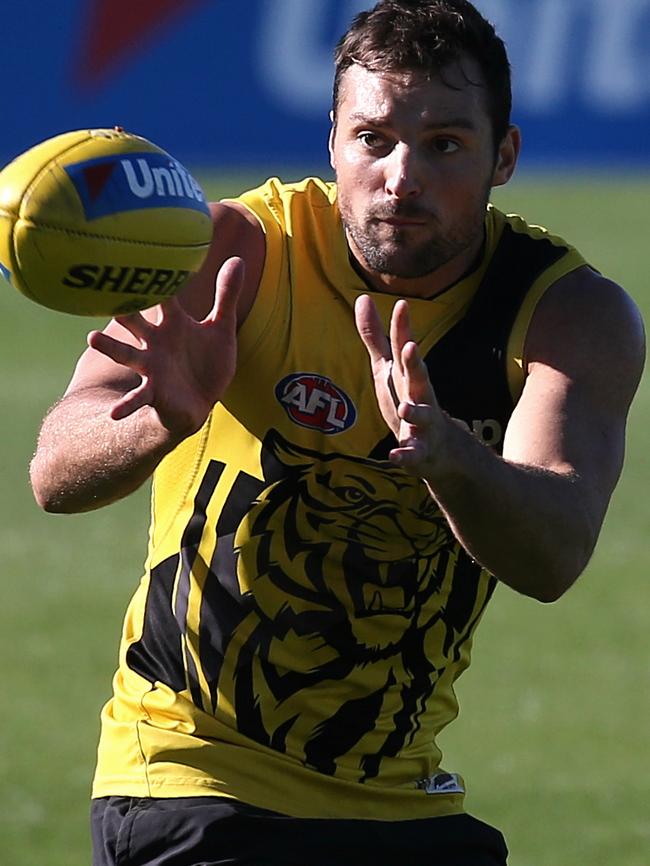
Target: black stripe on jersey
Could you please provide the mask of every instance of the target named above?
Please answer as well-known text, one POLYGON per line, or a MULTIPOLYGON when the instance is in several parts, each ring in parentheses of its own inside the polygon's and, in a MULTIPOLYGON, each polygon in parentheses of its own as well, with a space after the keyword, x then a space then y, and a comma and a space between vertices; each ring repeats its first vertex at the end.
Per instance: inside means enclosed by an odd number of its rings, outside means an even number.
MULTIPOLYGON (((187 632, 187 614, 191 581, 190 576, 198 555, 198 551, 207 519, 207 509, 212 496, 224 469, 224 464, 216 461, 210 461, 195 497, 193 513, 183 534, 181 542, 181 567, 175 601, 175 618, 184 636, 187 632)), ((187 672, 187 682, 194 702, 198 707, 202 706, 202 697, 198 671, 189 648, 184 645, 185 664, 187 672)))
POLYGON ((228 641, 237 626, 253 607, 253 597, 242 596, 237 577, 237 554, 234 548, 234 537, 239 524, 265 486, 265 482, 240 471, 225 501, 217 522, 217 545, 210 563, 210 572, 204 587, 200 615, 199 652, 202 669, 210 691, 213 713, 216 709, 218 682, 228 641))
MULTIPOLYGON (((389 670, 386 682, 378 689, 360 698, 346 700, 333 715, 323 720, 305 746, 305 761, 306 765, 328 775, 335 775, 337 767, 336 759, 353 750, 363 735, 372 730, 379 715, 385 695, 396 682, 393 672, 389 670)), ((372 766, 372 773, 365 767, 364 782, 366 777, 376 775, 381 756, 377 756, 376 767, 372 766)), ((403 746, 403 736, 399 743, 403 746)))
POLYGON ((126 654, 126 661, 129 668, 154 685, 158 680, 178 692, 185 688, 186 681, 182 649, 182 636, 172 610, 172 597, 180 556, 174 555, 161 563, 152 570, 147 596, 142 635, 140 639, 129 647, 126 654))
POLYGON ((185 631, 190 584, 190 575, 196 559, 207 519, 207 508, 224 468, 224 464, 216 461, 210 461, 196 495, 194 503, 194 510, 183 534, 181 542, 181 551, 182 565, 175 605, 176 618, 182 630, 185 631))
POLYGON ((504 431, 514 407, 508 384, 506 347, 517 314, 529 290, 542 273, 564 256, 567 250, 546 239, 536 239, 526 234, 516 232, 506 223, 500 241, 479 288, 466 315, 434 346, 425 359, 436 394, 442 408, 453 417, 464 420, 471 426, 475 419, 495 419, 504 431))
POLYGON ((455 663, 459 661, 461 648, 473 633, 475 625, 488 603, 496 587, 496 578, 490 577, 482 605, 475 613, 474 618, 470 619, 478 598, 481 567, 460 547, 454 574, 454 580, 442 614, 442 619, 445 625, 446 633, 443 649, 445 656, 450 656, 455 663))
MULTIPOLYGON (((159 681, 178 692, 186 688, 187 683, 183 649, 189 588, 189 571, 194 563, 205 523, 207 506, 224 468, 223 464, 212 461, 208 468, 195 499, 194 510, 183 534, 181 552, 160 563, 151 572, 145 607, 142 637, 128 648, 126 659, 128 667, 153 684, 159 681), (176 604, 174 609, 173 601, 179 565, 181 563, 181 574, 176 595, 176 604)), ((189 683, 195 700, 198 693, 198 676, 192 664, 189 683)))
MULTIPOLYGON (((505 430, 514 406, 508 385, 506 347, 516 316, 527 293, 542 273, 562 258, 568 252, 566 247, 558 246, 547 238, 534 238, 527 234, 517 232, 507 223, 490 264, 465 316, 435 344, 424 359, 440 406, 452 417, 465 421, 471 429, 475 420, 495 420, 505 430)), ((386 459, 390 449, 395 447, 395 438, 390 434, 375 446, 369 456, 374 459, 386 459)))
MULTIPOLYGON (((152 570, 145 608, 143 633, 141 639, 130 647, 127 653, 128 666, 153 684, 159 680, 179 692, 189 686, 193 701, 199 706, 203 706, 199 673, 193 656, 184 645, 192 571, 195 566, 207 519, 207 509, 225 467, 220 461, 210 461, 195 497, 193 512, 182 535, 180 555, 172 557, 152 570)), ((216 689, 227 641, 235 627, 246 615, 252 605, 242 598, 236 577, 236 554, 233 548, 234 534, 239 523, 266 483, 241 471, 226 499, 217 524, 218 545, 212 557, 201 601, 199 636, 199 651, 201 670, 210 688, 212 709, 216 708, 216 689)))

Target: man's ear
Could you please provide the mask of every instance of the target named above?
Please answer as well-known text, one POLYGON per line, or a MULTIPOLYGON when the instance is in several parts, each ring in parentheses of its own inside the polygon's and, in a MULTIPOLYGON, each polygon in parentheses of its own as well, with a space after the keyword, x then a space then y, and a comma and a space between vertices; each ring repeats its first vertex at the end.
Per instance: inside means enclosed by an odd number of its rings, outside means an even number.
POLYGON ((511 125, 499 146, 495 168, 493 173, 492 186, 498 186, 506 184, 510 179, 514 173, 521 147, 521 133, 519 128, 515 125, 511 125))
POLYGON ((335 164, 334 149, 334 141, 336 130, 336 121, 335 116, 332 109, 329 114, 331 125, 328 142, 328 147, 330 160, 330 164, 333 170, 336 170, 335 164))

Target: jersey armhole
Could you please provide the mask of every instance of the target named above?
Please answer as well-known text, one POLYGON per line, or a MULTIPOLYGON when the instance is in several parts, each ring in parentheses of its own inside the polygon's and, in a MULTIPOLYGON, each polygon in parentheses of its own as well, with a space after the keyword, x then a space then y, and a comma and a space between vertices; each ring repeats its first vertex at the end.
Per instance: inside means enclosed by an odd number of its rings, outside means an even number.
POLYGON ((515 318, 507 343, 506 372, 509 390, 514 403, 517 402, 522 392, 527 374, 524 368, 525 343, 528 331, 536 308, 546 291, 561 278, 572 271, 587 264, 576 250, 571 250, 547 270, 534 282, 526 295, 515 318))
POLYGON ((257 194, 222 200, 226 202, 232 202, 244 207, 258 222, 265 236, 265 255, 264 264, 256 297, 248 314, 238 333, 238 367, 242 367, 252 356, 259 343, 273 327, 280 297, 279 289, 286 258, 284 236, 280 223, 281 214, 275 215, 272 201, 254 191, 257 194), (246 199, 251 197, 257 208, 246 199))

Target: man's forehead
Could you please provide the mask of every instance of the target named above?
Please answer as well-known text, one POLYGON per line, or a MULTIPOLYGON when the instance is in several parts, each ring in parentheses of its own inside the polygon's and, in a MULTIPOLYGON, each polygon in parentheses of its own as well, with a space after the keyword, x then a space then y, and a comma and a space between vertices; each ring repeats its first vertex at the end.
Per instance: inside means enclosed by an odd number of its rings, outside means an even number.
POLYGON ((481 108, 485 114, 485 90, 478 64, 470 58, 464 58, 462 64, 456 61, 429 75, 419 70, 372 70, 358 64, 353 64, 342 74, 338 108, 352 121, 368 116, 386 117, 402 106, 414 107, 421 116, 450 113, 458 114, 459 105, 471 112, 481 108))

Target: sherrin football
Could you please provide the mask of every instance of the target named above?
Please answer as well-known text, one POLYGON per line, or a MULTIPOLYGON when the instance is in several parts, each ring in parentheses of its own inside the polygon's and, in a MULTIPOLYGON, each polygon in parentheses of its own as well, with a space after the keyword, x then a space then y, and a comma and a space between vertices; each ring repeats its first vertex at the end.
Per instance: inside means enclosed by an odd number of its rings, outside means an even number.
POLYGON ((15 159, 0 172, 0 271, 16 289, 35 302, 58 311, 85 316, 114 316, 150 307, 175 294, 200 267, 208 251, 212 235, 212 224, 209 209, 199 184, 179 162, 148 140, 117 128, 84 130, 65 133, 38 144, 15 159))

